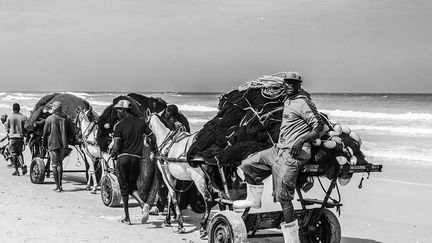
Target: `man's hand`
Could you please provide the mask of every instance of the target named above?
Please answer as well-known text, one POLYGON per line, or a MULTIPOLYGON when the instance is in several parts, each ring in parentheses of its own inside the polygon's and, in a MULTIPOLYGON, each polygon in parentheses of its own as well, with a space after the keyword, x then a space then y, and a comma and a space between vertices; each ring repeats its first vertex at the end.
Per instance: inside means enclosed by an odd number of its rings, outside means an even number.
POLYGON ((300 152, 303 146, 304 142, 305 141, 301 138, 297 140, 292 147, 290 153, 290 155, 294 157, 295 156, 297 156, 300 152))

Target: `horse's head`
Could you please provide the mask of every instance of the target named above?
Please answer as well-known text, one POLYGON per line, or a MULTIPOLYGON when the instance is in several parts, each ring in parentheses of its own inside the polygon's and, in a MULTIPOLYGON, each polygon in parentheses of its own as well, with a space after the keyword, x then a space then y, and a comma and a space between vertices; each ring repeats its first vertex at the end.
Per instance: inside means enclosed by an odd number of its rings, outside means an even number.
POLYGON ((108 151, 108 147, 111 141, 110 133, 114 132, 113 131, 114 126, 118 121, 117 113, 112 104, 103 111, 99 118, 98 123, 97 142, 100 147, 102 151, 106 152, 108 151))
POLYGON ((149 127, 155 135, 156 137, 156 142, 159 147, 161 143, 162 143, 171 131, 162 121, 162 120, 158 115, 154 114, 149 116, 148 123, 149 127))

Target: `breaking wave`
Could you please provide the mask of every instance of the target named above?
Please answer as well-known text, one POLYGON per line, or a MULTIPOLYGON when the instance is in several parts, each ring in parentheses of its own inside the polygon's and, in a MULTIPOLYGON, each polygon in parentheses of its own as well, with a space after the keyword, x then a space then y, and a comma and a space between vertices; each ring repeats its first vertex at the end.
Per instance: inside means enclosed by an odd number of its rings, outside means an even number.
POLYGON ((36 97, 32 95, 20 94, 19 92, 18 94, 12 95, 7 95, 7 96, 2 98, 3 101, 23 101, 38 100, 39 98, 40 97, 36 97))
POLYGON ((97 101, 91 100, 89 101, 90 105, 95 106, 101 106, 106 107, 112 104, 110 103, 112 102, 101 101, 97 101))
POLYGON ((349 127, 353 130, 360 130, 377 131, 384 132, 401 134, 406 135, 432 135, 432 128, 411 127, 405 126, 381 126, 361 125, 350 125, 349 127))
POLYGON ((188 111, 205 112, 216 112, 219 110, 215 107, 212 107, 200 105, 179 105, 179 109, 183 111, 188 111))
POLYGON ((374 150, 364 151, 366 156, 381 157, 381 158, 392 159, 402 160, 409 161, 419 161, 423 162, 432 163, 432 157, 427 153, 420 153, 416 151, 409 152, 405 151, 394 151, 396 150, 389 151, 385 151, 378 149, 374 150))
POLYGON ((412 112, 396 114, 391 113, 371 112, 354 111, 348 110, 326 110, 324 109, 320 111, 330 116, 338 117, 353 118, 359 118, 378 119, 382 119, 405 120, 432 120, 432 114, 430 113, 410 113, 412 112))
POLYGON ((205 123, 209 121, 210 120, 202 119, 193 118, 189 119, 190 124, 191 123, 196 123, 194 124, 199 123, 205 123))

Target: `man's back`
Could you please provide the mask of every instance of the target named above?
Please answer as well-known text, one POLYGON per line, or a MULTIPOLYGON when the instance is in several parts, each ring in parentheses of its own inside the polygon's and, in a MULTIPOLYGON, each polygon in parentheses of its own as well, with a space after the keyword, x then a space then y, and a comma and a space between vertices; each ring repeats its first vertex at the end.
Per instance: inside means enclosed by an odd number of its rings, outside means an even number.
POLYGON ((149 134, 151 132, 146 123, 142 120, 134 116, 130 116, 126 118, 117 123, 114 129, 114 139, 121 139, 121 145, 120 149, 119 154, 127 154, 141 156, 143 149, 144 134, 149 134))
POLYGON ((23 138, 24 132, 24 123, 27 119, 28 118, 24 115, 18 112, 19 113, 14 113, 9 116, 5 124, 7 131, 8 129, 9 138, 23 138))
POLYGON ((72 131, 70 131, 71 128, 69 122, 70 122, 65 114, 59 113, 54 113, 46 119, 44 128, 43 137, 44 145, 48 147, 49 150, 53 150, 61 148, 67 148, 68 146, 69 137, 72 131))

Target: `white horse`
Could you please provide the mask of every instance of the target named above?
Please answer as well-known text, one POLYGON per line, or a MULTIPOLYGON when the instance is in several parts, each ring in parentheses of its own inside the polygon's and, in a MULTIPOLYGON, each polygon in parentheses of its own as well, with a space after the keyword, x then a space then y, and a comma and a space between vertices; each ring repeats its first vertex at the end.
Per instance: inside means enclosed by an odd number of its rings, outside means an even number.
POLYGON ((186 154, 192 144, 197 133, 191 134, 183 132, 172 131, 166 127, 157 115, 151 115, 149 118, 149 126, 155 135, 156 137, 156 141, 160 155, 157 162, 158 167, 162 174, 165 183, 169 192, 169 200, 172 200, 176 211, 178 226, 178 232, 181 233, 185 232, 181 212, 176 200, 176 190, 174 187, 175 183, 173 182, 172 177, 179 180, 190 181, 194 183, 205 200, 206 211, 201 222, 201 236, 204 236, 207 232, 206 227, 210 211, 209 203, 211 202, 211 196, 206 186, 205 175, 203 171, 200 167, 196 168, 191 167, 186 161, 186 154))
POLYGON ((99 147, 96 142, 97 133, 98 125, 97 127, 98 114, 91 109, 85 110, 78 111, 76 125, 78 129, 78 135, 80 139, 77 146, 77 150, 81 156, 89 166, 88 171, 88 179, 86 187, 87 190, 91 190, 91 194, 96 194, 97 182, 95 171, 95 163, 103 158, 101 151, 99 147), (91 189, 91 181, 93 181, 93 186, 91 189))

